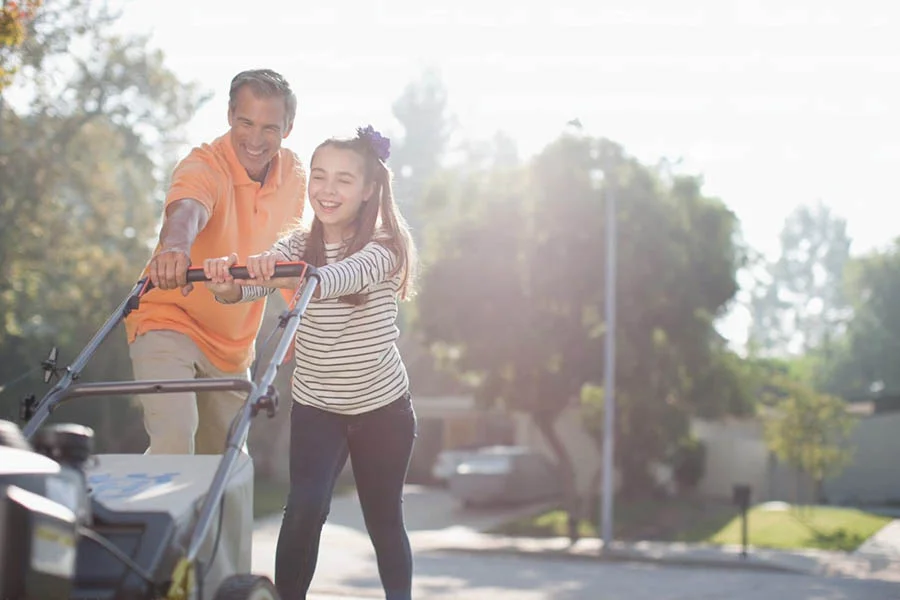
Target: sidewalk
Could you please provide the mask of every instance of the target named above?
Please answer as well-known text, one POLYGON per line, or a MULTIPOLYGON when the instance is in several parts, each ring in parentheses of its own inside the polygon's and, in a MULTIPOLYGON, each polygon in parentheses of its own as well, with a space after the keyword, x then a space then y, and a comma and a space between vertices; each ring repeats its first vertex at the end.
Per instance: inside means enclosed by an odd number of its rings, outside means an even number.
MULTIPOLYGON (((700 544, 656 542, 615 542, 601 553, 602 542, 595 538, 586 538, 571 546, 566 538, 527 538, 487 534, 482 531, 517 514, 462 512, 445 492, 411 487, 404 501, 411 544, 416 554, 444 553, 517 555, 560 560, 648 563, 674 566, 750 570, 832 577, 900 582, 900 519, 892 521, 853 553, 817 550, 800 550, 792 551, 750 547, 746 558, 740 556, 740 547, 724 547, 700 544)), ((355 496, 335 498, 326 526, 332 543, 342 548, 341 565, 335 564, 335 572, 368 571, 371 548, 355 496)), ((273 568, 274 546, 281 517, 273 516, 257 521, 254 528, 254 570, 268 572, 273 568)), ((338 588, 327 592, 338 597, 343 590, 338 588)))
MULTIPOLYGON (((602 541, 596 538, 582 539, 572 547, 567 538, 532 538, 500 536, 477 532, 470 529, 456 527, 443 530, 414 532, 410 537, 415 552, 456 552, 524 555, 542 558, 652 563, 691 567, 743 569, 858 579, 875 579, 900 583, 900 543, 887 551, 882 547, 876 550, 871 546, 855 553, 815 550, 789 551, 749 547, 747 557, 740 557, 740 547, 727 547, 698 544, 654 542, 615 542, 601 553, 602 541)), ((900 525, 896 525, 884 535, 900 542, 900 525)))

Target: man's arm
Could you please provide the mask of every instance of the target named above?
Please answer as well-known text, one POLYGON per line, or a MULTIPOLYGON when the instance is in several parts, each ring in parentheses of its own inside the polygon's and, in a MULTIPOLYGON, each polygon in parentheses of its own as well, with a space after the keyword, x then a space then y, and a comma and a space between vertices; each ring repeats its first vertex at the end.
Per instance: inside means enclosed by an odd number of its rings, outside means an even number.
POLYGON ((149 276, 154 285, 164 290, 181 288, 184 295, 189 294, 193 286, 186 281, 187 270, 190 265, 190 250, 197 235, 206 225, 209 219, 208 209, 199 201, 190 198, 186 198, 170 203, 167 208, 159 239, 159 249, 152 258, 149 265, 149 276))

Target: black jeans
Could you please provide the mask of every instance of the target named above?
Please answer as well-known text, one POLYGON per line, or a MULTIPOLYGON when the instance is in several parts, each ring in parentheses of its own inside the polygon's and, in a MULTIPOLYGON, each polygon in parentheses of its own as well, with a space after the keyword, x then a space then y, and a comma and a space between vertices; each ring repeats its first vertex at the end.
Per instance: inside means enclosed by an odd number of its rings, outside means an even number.
POLYGON ((388 600, 407 600, 411 599, 412 555, 402 513, 402 493, 416 432, 416 417, 408 393, 402 398, 374 411, 358 415, 341 415, 294 402, 291 410, 290 471, 290 488, 276 550, 275 567, 275 584, 283 600, 305 600, 316 565, 321 531, 327 517, 336 480, 350 455, 356 486, 367 529, 375 550, 380 578, 388 600))

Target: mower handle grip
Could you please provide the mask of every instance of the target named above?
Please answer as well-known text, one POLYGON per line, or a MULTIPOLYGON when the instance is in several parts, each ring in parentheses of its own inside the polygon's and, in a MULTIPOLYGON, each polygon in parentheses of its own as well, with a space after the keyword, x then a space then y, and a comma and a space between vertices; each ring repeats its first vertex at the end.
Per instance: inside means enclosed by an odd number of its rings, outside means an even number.
MULTIPOLYGON (((314 277, 318 278, 316 268, 309 264, 301 261, 295 262, 284 262, 276 263, 273 278, 305 277, 307 279, 314 277)), ((189 267, 186 274, 186 278, 188 282, 192 283, 209 281, 202 267, 189 267)), ((233 278, 238 279, 250 279, 248 271, 246 266, 234 265, 229 270, 233 278)), ((155 287, 150 279, 146 278, 143 288, 140 295, 142 295, 155 287)))
MULTIPOLYGON (((315 268, 304 262, 284 262, 276 263, 273 278, 282 278, 299 277, 305 274, 307 277, 315 274, 315 268)), ((190 267, 187 271, 187 282, 202 282, 209 281, 202 267, 190 267)), ((236 279, 250 279, 247 266, 234 265, 229 269, 231 276, 236 279)))

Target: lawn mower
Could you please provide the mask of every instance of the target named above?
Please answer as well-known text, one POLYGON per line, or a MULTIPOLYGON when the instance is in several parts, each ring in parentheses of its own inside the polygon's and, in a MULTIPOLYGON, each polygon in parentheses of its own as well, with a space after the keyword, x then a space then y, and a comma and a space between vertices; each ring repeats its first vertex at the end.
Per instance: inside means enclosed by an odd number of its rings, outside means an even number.
MULTIPOLYGON (((320 278, 315 268, 302 262, 278 263, 274 277, 300 277, 301 284, 267 340, 276 345, 260 376, 255 375, 262 357, 258 357, 251 378, 82 382, 80 373, 106 338, 154 286, 146 277, 136 283, 130 293, 69 366, 58 368, 55 348, 43 363, 45 384, 55 377, 59 380, 38 402, 32 395, 22 402, 22 427, 10 421, 0 421, 0 597, 4 600, 278 600, 278 595, 269 577, 251 574, 253 464, 244 447, 253 418, 264 409, 270 418, 277 412, 278 400, 274 380, 294 341, 297 329, 320 278), (247 399, 233 422, 222 455, 94 454, 94 431, 75 423, 44 423, 63 401, 85 397, 219 390, 247 392, 247 399)), ((207 281, 202 268, 190 268, 188 282, 207 281)), ((230 271, 236 279, 247 279, 247 267, 235 266, 230 271)))

